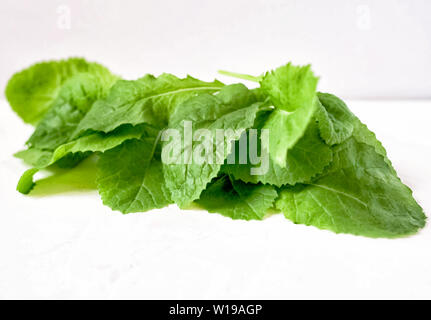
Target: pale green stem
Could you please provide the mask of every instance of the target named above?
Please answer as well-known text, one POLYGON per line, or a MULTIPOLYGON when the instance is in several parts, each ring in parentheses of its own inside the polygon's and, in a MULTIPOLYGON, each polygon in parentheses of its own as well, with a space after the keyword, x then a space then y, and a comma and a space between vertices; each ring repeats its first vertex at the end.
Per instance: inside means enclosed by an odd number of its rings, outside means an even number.
POLYGON ((262 76, 258 76, 258 77, 250 75, 238 73, 223 70, 219 70, 218 73, 224 75, 232 77, 255 82, 260 82, 260 81, 262 78, 262 76))

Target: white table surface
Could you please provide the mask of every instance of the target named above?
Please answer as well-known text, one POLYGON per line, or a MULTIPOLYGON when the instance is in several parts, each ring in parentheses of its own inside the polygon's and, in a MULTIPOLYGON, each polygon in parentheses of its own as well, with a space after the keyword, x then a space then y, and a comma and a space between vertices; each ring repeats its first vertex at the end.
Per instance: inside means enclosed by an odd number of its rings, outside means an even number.
MULTIPOLYGON (((47 197, 34 197, 24 196, 15 191, 16 183, 26 166, 11 155, 21 148, 32 131, 31 127, 24 124, 10 109, 5 101, 0 100, 0 298, 126 298, 219 299, 358 298, 431 298, 431 229, 429 224, 415 236, 396 240, 378 239, 336 234, 292 223, 279 215, 260 221, 233 221, 219 215, 196 211, 180 211, 175 205, 151 212, 125 215, 112 211, 101 203, 97 192, 64 194, 47 197)), ((389 156, 403 181, 413 189, 414 195, 427 214, 431 214, 431 101, 352 101, 347 104, 377 135, 387 149, 389 156)))

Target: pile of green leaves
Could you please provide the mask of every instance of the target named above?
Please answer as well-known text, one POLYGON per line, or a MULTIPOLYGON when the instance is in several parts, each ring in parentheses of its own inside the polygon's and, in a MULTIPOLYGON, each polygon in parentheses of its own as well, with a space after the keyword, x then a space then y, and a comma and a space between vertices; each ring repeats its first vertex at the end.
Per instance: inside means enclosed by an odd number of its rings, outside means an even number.
MULTIPOLYGON (((14 75, 7 85, 6 96, 13 110, 26 122, 35 126, 34 132, 27 142, 27 149, 15 154, 32 167, 21 176, 17 189, 22 193, 29 193, 34 186, 33 175, 40 170, 53 167, 72 168, 87 157, 97 157, 97 187, 105 205, 124 213, 143 212, 175 203, 182 208, 189 208, 193 205, 235 219, 260 220, 268 215, 281 212, 291 221, 337 232, 374 237, 397 237, 414 233, 425 225, 425 215, 412 196, 411 190, 401 182, 387 157, 385 149, 372 132, 351 112, 343 101, 334 95, 316 91, 318 80, 309 66, 295 66, 290 63, 257 77, 226 73, 260 83, 258 88, 250 90, 242 84, 226 85, 218 81, 206 82, 189 76, 182 79, 165 73, 157 77, 148 75, 136 80, 123 80, 101 65, 76 58, 38 63, 14 75), (224 138, 223 159, 228 159, 241 138, 251 134, 249 129, 269 129, 269 169, 265 174, 251 175, 251 169, 259 165, 226 162, 222 164, 202 163, 168 164, 161 162, 161 155, 165 142, 159 137, 165 128, 178 129, 181 133, 190 120, 194 129, 207 129, 214 133, 217 129, 232 129, 232 134, 224 138)), ((193 141, 191 145, 180 145, 180 154, 202 147, 199 141, 193 141)), ((260 135, 255 140, 260 145, 260 135)))

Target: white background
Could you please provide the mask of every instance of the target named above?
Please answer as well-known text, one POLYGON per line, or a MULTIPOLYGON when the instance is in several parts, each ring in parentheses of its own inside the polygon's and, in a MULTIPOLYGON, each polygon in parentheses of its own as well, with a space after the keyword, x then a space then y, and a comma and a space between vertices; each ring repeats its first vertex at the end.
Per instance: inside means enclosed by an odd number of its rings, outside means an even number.
POLYGON ((321 76, 320 89, 334 92, 346 98, 431 98, 431 2, 427 0, 294 0, 219 0, 215 1, 193 0, 157 0, 153 1, 111 0, 1 0, 0 5, 0 37, 2 45, 0 52, 0 86, 3 88, 10 74, 36 61, 73 55, 83 56, 105 64, 115 72, 129 78, 135 78, 147 73, 171 72, 180 75, 190 73, 199 77, 214 78, 218 69, 257 74, 292 60, 298 64, 312 63, 316 73, 321 76))
MULTIPOLYGON (((297 63, 311 63, 321 78, 320 89, 330 91, 348 99, 348 105, 382 140, 402 180, 413 189, 414 195, 427 214, 431 212, 430 128, 431 102, 422 99, 430 98, 431 44, 430 1, 148 1, 1 1, 0 5, 0 84, 2 88, 14 72, 38 60, 79 55, 103 63, 115 72, 127 78, 136 78, 147 72, 158 74, 164 71, 182 75, 187 73, 208 79, 213 78, 219 68, 256 74, 291 60, 297 63), (62 18, 70 9, 70 24, 62 18), (358 98, 381 98, 358 102, 358 98)), ((181 211, 174 206, 149 213, 122 215, 103 206, 96 192, 62 194, 49 197, 27 197, 15 192, 16 181, 26 167, 10 155, 20 149, 32 131, 1 100, 0 107, 0 298, 324 298, 431 298, 431 231, 429 225, 415 236, 397 240, 375 239, 336 234, 290 223, 280 215, 258 222, 233 221, 218 215, 195 211, 181 211)))

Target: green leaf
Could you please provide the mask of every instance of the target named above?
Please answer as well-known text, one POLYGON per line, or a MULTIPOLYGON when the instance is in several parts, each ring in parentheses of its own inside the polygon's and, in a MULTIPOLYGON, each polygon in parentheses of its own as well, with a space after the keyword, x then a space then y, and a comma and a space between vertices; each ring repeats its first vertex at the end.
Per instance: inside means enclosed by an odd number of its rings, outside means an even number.
POLYGON ((260 83, 262 88, 270 98, 276 108, 290 113, 298 109, 307 108, 314 103, 318 79, 313 73, 310 65, 304 66, 295 66, 289 63, 288 64, 266 73, 260 83))
POLYGON ((157 208, 161 208, 171 203, 170 198, 169 191, 166 186, 163 177, 162 164, 159 158, 156 154, 158 142, 158 138, 153 138, 141 140, 136 139, 127 141, 117 147, 102 154, 98 163, 97 185, 104 204, 115 210, 121 211, 123 213, 142 212, 157 208))
POLYGON ((56 147, 69 141, 77 126, 96 100, 105 97, 110 88, 118 80, 108 72, 104 76, 85 73, 78 74, 66 81, 61 88, 57 97, 53 102, 51 108, 39 123, 27 143, 31 147, 42 149, 54 150, 56 147))
POLYGON ((53 151, 45 150, 34 148, 28 148, 30 149, 23 150, 16 153, 13 155, 16 157, 23 160, 25 163, 37 168, 45 167, 47 163, 49 163, 51 160, 53 153, 53 151))
POLYGON ((355 140, 359 142, 364 143, 374 148, 375 152, 384 157, 385 162, 390 166, 395 174, 396 174, 395 170, 392 166, 391 162, 387 156, 386 150, 382 144, 377 138, 375 134, 364 124, 357 118, 355 120, 355 128, 353 132, 353 136, 355 140))
POLYGON ((266 73, 261 82, 261 88, 269 97, 275 107, 275 109, 268 119, 263 128, 270 130, 269 149, 271 157, 278 166, 282 167, 286 167, 287 163, 287 151, 292 148, 304 134, 309 124, 312 120, 318 106, 318 102, 316 96, 316 90, 318 78, 314 76, 309 66, 302 67, 293 65, 290 63, 273 71, 266 73))
POLYGON ((182 144, 179 153, 174 155, 176 158, 173 164, 163 164, 164 175, 167 185, 171 192, 172 200, 181 207, 187 205, 198 198, 209 182, 217 175, 224 160, 230 152, 231 142, 239 139, 242 133, 253 125, 260 103, 252 103, 255 99, 253 93, 244 86, 239 84, 224 87, 218 96, 206 94, 201 94, 188 100, 181 105, 171 117, 169 127, 180 133, 182 144), (213 162, 207 161, 201 164, 187 161, 193 153, 204 147, 205 141, 188 141, 183 134, 187 121, 191 121, 194 134, 200 129, 207 129, 215 138, 217 129, 231 129, 230 133, 226 131, 222 142, 215 139, 211 153, 213 162))
MULTIPOLYGON (((80 150, 68 152, 55 152, 56 148, 68 142, 77 126, 96 100, 105 96, 110 88, 118 79, 117 77, 112 75, 106 68, 94 69, 88 69, 89 73, 77 73, 67 78, 57 90, 56 98, 51 103, 50 108, 39 122, 33 134, 28 141, 29 149, 17 153, 16 156, 22 159, 36 168, 28 171, 22 177, 32 181, 33 176, 37 171, 50 165, 57 161, 60 167, 73 167, 90 154, 85 152, 91 150, 80 150)), ((27 193, 32 189, 26 188, 22 188, 22 183, 18 183, 18 190, 23 193, 27 193)))
POLYGON ((325 174, 311 184, 292 187, 286 187, 281 190, 279 198, 276 202, 276 207, 283 212, 286 217, 297 223, 316 226, 321 229, 327 229, 339 233, 348 233, 372 237, 396 237, 412 234, 425 225, 425 216, 423 211, 413 198, 411 190, 401 182, 392 169, 385 161, 384 157, 376 152, 373 147, 351 138, 344 143, 334 148, 334 161, 325 174))
POLYGON ((343 101, 334 95, 326 93, 322 93, 318 92, 318 98, 321 103, 316 114, 318 121, 320 133, 322 137, 328 144, 332 145, 341 143, 353 135, 356 141, 367 144, 373 147, 377 153, 383 156, 388 164, 392 167, 391 161, 387 158, 387 153, 381 142, 377 139, 375 134, 353 114, 351 112, 343 101))
POLYGON ((278 166, 283 167, 287 167, 287 155, 289 150, 294 147, 296 143, 300 140, 305 133, 310 122, 314 121, 313 117, 315 113, 317 102, 316 102, 306 108, 302 108, 298 109, 292 113, 289 113, 283 110, 274 110, 266 122, 262 129, 269 129, 269 152, 271 157, 278 166))
MULTIPOLYGON (((20 152, 14 155, 35 167, 26 171, 21 178, 28 182, 24 184, 20 181, 17 188, 19 192, 26 194, 32 190, 26 186, 33 183, 33 175, 40 170, 50 166, 54 164, 58 164, 58 161, 66 159, 72 161, 77 158, 78 162, 84 158, 80 155, 88 155, 95 152, 104 152, 113 148, 128 140, 140 138, 147 135, 154 130, 143 125, 134 127, 126 125, 119 128, 108 134, 100 133, 94 133, 80 138, 60 146, 54 151, 45 151, 34 148, 31 148, 20 152)), ((73 165, 66 166, 64 163, 59 167, 73 167, 73 165)))
POLYGON ((205 82, 188 76, 187 78, 181 79, 169 74, 163 74, 157 78, 151 75, 147 75, 137 80, 132 81, 120 80, 113 87, 106 99, 98 101, 87 114, 76 130, 74 136, 76 137, 81 135, 87 131, 96 131, 109 132, 124 124, 138 125, 139 124, 149 124, 161 129, 165 127, 171 114, 179 104, 198 93, 213 93, 219 91, 224 85, 218 81, 210 82, 205 82))
POLYGON ((63 158, 66 155, 71 153, 96 152, 104 152, 113 148, 128 140, 140 138, 147 133, 149 129, 144 125, 132 127, 134 126, 125 125, 107 134, 100 132, 95 133, 85 136, 60 146, 54 151, 51 163, 53 163, 59 159, 63 158))
MULTIPOLYGON (((41 168, 51 164, 51 160, 54 150, 61 145, 70 141, 71 136, 78 124, 91 107, 94 101, 105 96, 109 89, 118 78, 110 73, 107 69, 103 68, 94 73, 78 73, 68 78, 58 90, 57 96, 52 102, 50 108, 39 122, 33 134, 27 142, 29 149, 18 153, 16 155, 37 168, 41 168)), ((78 155, 68 156, 60 162, 60 165, 72 167, 86 156, 82 154, 78 155)))
POLYGON ((5 94, 13 110, 27 123, 36 124, 52 106, 53 102, 57 97, 63 84, 69 79, 78 73, 84 72, 103 77, 109 72, 106 68, 96 63, 91 63, 79 58, 71 58, 66 60, 52 61, 38 63, 13 75, 9 81, 6 88, 5 94))
POLYGON ((318 122, 321 136, 328 145, 340 144, 352 135, 356 122, 356 118, 350 111, 344 102, 334 95, 326 93, 318 93, 318 98, 320 102, 317 109, 316 115, 318 122))
POLYGON ((375 237, 397 237, 412 234, 425 225, 424 212, 413 198, 411 190, 401 182, 390 162, 383 146, 373 133, 352 114, 342 100, 331 94, 316 92, 318 80, 308 66, 294 66, 290 63, 258 77, 228 72, 221 73, 261 83, 260 87, 249 91, 243 84, 227 86, 217 81, 206 82, 190 77, 182 79, 166 73, 156 78, 150 74, 133 81, 119 80, 103 66, 80 59, 39 63, 14 75, 7 85, 6 96, 14 110, 28 123, 38 124, 27 144, 29 148, 14 155, 34 166, 23 174, 17 186, 19 192, 40 195, 97 188, 105 205, 125 213, 146 211, 166 206, 174 202, 181 207, 193 204, 234 219, 261 220, 275 207, 292 221, 338 232, 375 237), (42 169, 53 174, 34 183, 33 176, 42 169), (244 138, 248 138, 245 165, 243 149, 244 138), (237 162, 230 164, 233 157, 237 162))
MULTIPOLYGON (((305 134, 292 149, 287 152, 286 163, 286 167, 280 167, 269 156, 269 168, 267 173, 263 175, 252 175, 250 169, 262 166, 262 162, 252 166, 250 158, 246 164, 238 164, 238 160, 235 164, 226 164, 222 166, 222 171, 231 175, 235 178, 250 183, 258 183, 271 184, 280 187, 287 184, 291 185, 308 182, 317 175, 322 173, 332 160, 332 153, 331 148, 322 141, 319 135, 317 124, 311 122, 305 134)), ((260 150, 260 144, 257 149, 260 150)))
POLYGON ((234 219, 253 220, 262 220, 268 211, 272 207, 277 196, 277 192, 273 186, 257 184, 248 184, 243 182, 230 179, 227 175, 223 175, 210 183, 200 196, 196 203, 211 213, 219 213, 227 217, 234 219))

